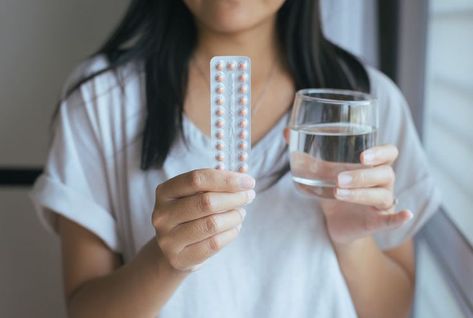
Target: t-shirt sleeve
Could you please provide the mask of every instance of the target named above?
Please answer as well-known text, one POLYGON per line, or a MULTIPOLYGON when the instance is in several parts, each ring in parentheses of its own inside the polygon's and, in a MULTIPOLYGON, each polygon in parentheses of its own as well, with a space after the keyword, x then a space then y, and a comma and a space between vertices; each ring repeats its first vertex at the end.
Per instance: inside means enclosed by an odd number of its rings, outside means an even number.
POLYGON ((398 200, 397 210, 408 209, 413 212, 414 216, 410 221, 399 228, 375 234, 375 239, 381 249, 386 250, 398 246, 413 236, 438 209, 440 204, 440 195, 435 185, 434 180, 429 171, 428 163, 412 119, 407 102, 398 88, 384 75, 377 71, 370 69, 370 75, 373 87, 373 95, 378 98, 379 105, 379 144, 395 144, 399 150, 399 156, 393 166, 396 176, 395 189, 394 193, 398 200))
POLYGON ((55 125, 54 135, 44 172, 37 180, 30 195, 40 218, 49 230, 53 230, 56 216, 60 215, 82 226, 96 235, 113 251, 120 252, 120 245, 117 228, 117 224, 110 201, 109 184, 108 176, 102 141, 98 133, 100 124, 95 115, 95 105, 93 105, 93 98, 87 98, 91 85, 84 84, 60 106, 55 125))

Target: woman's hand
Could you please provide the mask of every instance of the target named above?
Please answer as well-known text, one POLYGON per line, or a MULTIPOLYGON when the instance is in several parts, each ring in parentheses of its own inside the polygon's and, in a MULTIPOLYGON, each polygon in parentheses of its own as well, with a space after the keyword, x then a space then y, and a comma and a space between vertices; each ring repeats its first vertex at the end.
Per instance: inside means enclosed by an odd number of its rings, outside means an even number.
POLYGON ((182 271, 192 270, 202 263, 236 238, 246 214, 246 212, 242 207, 252 201, 256 195, 253 189, 256 181, 250 176, 238 173, 208 169, 190 171, 175 177, 159 185, 156 190, 156 202, 152 218, 152 222, 156 230, 157 242, 165 258, 173 268, 182 271))
POLYGON ((364 167, 360 169, 345 171, 338 174, 337 181, 337 186, 334 193, 336 200, 322 200, 321 205, 325 215, 329 235, 334 243, 346 244, 380 231, 395 228, 400 226, 412 218, 412 212, 405 210, 395 213, 395 198, 393 192, 395 180, 395 174, 391 166, 398 156, 398 149, 392 145, 385 145, 371 148, 363 152, 360 159, 364 167))

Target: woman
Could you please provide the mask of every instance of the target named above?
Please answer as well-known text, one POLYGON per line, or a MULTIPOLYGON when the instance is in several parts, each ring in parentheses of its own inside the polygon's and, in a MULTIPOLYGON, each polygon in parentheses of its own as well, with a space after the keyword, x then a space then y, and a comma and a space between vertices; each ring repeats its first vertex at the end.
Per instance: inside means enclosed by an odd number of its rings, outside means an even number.
POLYGON ((32 196, 43 217, 60 234, 68 311, 72 317, 362 317, 407 317, 411 306, 414 287, 414 265, 412 236, 436 208, 434 188, 425 167, 425 160, 404 100, 393 84, 377 71, 366 69, 352 56, 329 42, 322 35, 318 0, 262 0, 246 1, 188 0, 182 1, 134 0, 120 25, 100 51, 77 71, 57 115, 57 126, 46 170, 37 182, 32 196), (299 193, 291 181, 283 132, 295 91, 306 87, 332 87, 370 92, 380 100, 380 141, 384 144, 362 153, 363 169, 339 174, 336 200, 324 201, 299 193), (208 62, 213 55, 247 55, 252 58, 253 102, 251 171, 254 177, 210 169, 213 154, 208 150, 209 120, 208 62), (412 210, 394 210, 395 194, 402 206, 412 210))

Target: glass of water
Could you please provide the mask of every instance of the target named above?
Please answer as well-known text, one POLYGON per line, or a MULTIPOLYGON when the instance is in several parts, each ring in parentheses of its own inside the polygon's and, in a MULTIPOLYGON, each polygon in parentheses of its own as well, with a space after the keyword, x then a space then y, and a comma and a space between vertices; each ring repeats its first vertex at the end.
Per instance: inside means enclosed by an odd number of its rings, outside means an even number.
POLYGON ((368 94, 354 91, 333 89, 304 89, 297 92, 295 98, 289 126, 290 130, 289 145, 291 171, 293 179, 300 188, 309 193, 326 198, 333 198, 338 174, 343 171, 361 168, 360 156, 363 151, 376 145, 377 141, 378 119, 378 112, 377 101, 368 94))

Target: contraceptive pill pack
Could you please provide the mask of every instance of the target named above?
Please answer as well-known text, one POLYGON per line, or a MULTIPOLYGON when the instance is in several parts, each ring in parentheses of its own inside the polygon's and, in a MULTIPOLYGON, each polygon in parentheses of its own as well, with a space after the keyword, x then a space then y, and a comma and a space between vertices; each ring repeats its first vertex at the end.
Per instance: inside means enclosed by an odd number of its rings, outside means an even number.
POLYGON ((241 56, 215 56, 210 60, 211 132, 211 143, 215 156, 215 169, 234 171, 244 173, 248 172, 248 161, 251 145, 251 61, 249 57, 241 56))

